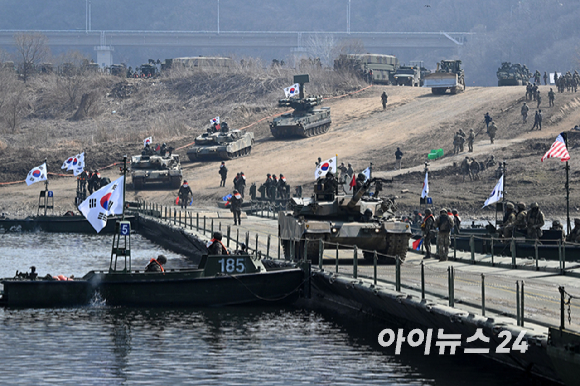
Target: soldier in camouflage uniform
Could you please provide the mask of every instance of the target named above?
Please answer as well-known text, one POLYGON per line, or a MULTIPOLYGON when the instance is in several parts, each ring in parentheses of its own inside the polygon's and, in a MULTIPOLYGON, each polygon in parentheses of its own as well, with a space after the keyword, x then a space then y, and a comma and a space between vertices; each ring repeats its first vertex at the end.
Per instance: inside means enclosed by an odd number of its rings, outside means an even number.
POLYGON ((433 230, 435 229, 434 222, 435 224, 435 219, 430 209, 425 209, 425 218, 421 224, 421 228, 423 236, 423 243, 426 253, 424 258, 431 258, 431 241, 433 237, 433 230))
POLYGON ((549 93, 548 91, 549 105, 550 107, 554 106, 555 94, 552 89, 551 87, 549 93))
POLYGON ((527 121, 527 117, 529 109, 529 108, 526 103, 527 102, 524 102, 521 108, 521 114, 523 119, 523 123, 526 123, 527 121))
POLYGON ((489 126, 488 129, 488 136, 489 134, 491 144, 493 144, 494 143, 494 139, 496 135, 498 129, 497 128, 494 121, 492 121, 489 126))
POLYGON ((566 241, 576 243, 580 243, 580 218, 575 218, 574 221, 574 228, 566 238, 566 241))
POLYGON ((536 94, 537 108, 538 109, 539 109, 541 102, 541 97, 539 89, 536 94))
POLYGON ((539 208, 539 204, 535 202, 530 205, 530 211, 526 214, 527 234, 527 238, 532 238, 539 239, 543 233, 541 229, 545 222, 543 212, 539 208))
POLYGON ((447 210, 444 208, 440 210, 440 214, 437 218, 435 222, 435 226, 439 229, 438 238, 439 261, 447 261, 448 259, 450 240, 450 233, 452 228, 454 224, 453 220, 449 216, 447 210))
POLYGON ((516 219, 515 207, 514 207, 513 203, 509 202, 506 205, 506 212, 504 216, 503 221, 502 227, 500 230, 502 235, 507 238, 512 237, 515 223, 516 219))
POLYGON ((526 222, 527 214, 526 207, 525 203, 521 202, 519 203, 518 204, 518 212, 516 216, 516 219, 514 223, 514 229, 523 233, 527 231, 527 220, 526 222))
POLYGON ((467 139, 468 145, 468 150, 469 152, 473 152, 473 146, 475 137, 474 130, 472 129, 470 129, 469 135, 467 139))
POLYGON ((565 239, 565 234, 564 229, 560 221, 558 220, 553 220, 552 223, 552 225, 550 229, 552 231, 558 231, 560 232, 560 236, 559 239, 561 240, 565 239))
POLYGON ((464 151, 464 145, 466 136, 463 130, 461 129, 460 128, 458 133, 460 138, 459 139, 459 151, 462 152, 464 151))

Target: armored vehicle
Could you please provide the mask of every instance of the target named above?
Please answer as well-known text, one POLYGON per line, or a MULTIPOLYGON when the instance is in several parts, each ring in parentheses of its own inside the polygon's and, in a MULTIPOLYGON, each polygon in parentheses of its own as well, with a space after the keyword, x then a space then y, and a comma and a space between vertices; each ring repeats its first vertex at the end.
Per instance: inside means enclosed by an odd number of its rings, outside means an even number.
POLYGON ((110 67, 110 71, 111 75, 115 76, 119 76, 126 77, 127 75, 127 69, 125 65, 126 64, 112 64, 110 67))
POLYGON ((139 68, 141 76, 141 77, 152 78, 150 77, 154 77, 158 74, 156 65, 155 64, 147 63, 146 64, 142 64, 139 68))
POLYGON ((419 67, 409 66, 400 66, 393 75, 394 79, 394 83, 397 85, 410 86, 415 87, 419 87, 421 80, 421 73, 419 67))
POLYGON ((220 131, 215 131, 212 127, 205 133, 195 138, 195 145, 186 152, 191 161, 202 161, 208 159, 220 159, 227 160, 246 156, 250 155, 252 146, 254 143, 254 133, 240 130, 232 130, 224 131, 224 126, 220 131))
POLYGON ((378 197, 383 179, 373 178, 364 183, 354 195, 338 194, 335 184, 328 187, 322 178, 316 183, 313 198, 290 198, 288 210, 280 212, 278 222, 279 232, 286 259, 292 258, 294 250, 299 258, 303 257, 306 242, 307 256, 314 263, 318 263, 319 251, 319 239, 329 244, 333 250, 338 243, 339 248, 356 246, 363 251, 363 256, 368 259, 372 259, 375 252, 393 258, 398 255, 401 260, 405 259, 411 233, 410 224, 398 220, 394 214, 396 207, 394 199, 382 199, 378 197), (372 196, 365 196, 374 183, 376 193, 372 196))
POLYGON ((334 62, 334 71, 351 71, 366 79, 370 83, 372 78, 372 83, 379 84, 388 84, 393 81, 393 75, 399 66, 399 62, 396 56, 379 54, 341 54, 334 62))
POLYGON ((272 135, 276 138, 299 137, 309 137, 322 134, 328 132, 331 123, 330 112, 330 107, 313 108, 322 104, 322 96, 316 96, 304 97, 304 83, 309 82, 309 75, 295 75, 294 82, 299 84, 299 98, 293 97, 279 100, 279 106, 286 106, 294 108, 293 112, 281 115, 270 122, 270 128, 272 135))
POLYGON ((465 88, 464 71, 461 67, 461 60, 443 60, 437 64, 436 72, 426 75, 423 87, 427 87, 431 88, 433 94, 445 94, 448 89, 452 95, 459 92, 463 92, 465 88))
POLYGON ((154 155, 142 155, 133 156, 131 160, 131 174, 132 180, 135 190, 141 189, 144 184, 157 182, 175 189, 180 188, 182 177, 182 173, 179 155, 173 154, 168 156, 154 155))
POLYGON ((497 70, 498 86, 526 85, 529 80, 532 76, 532 75, 527 67, 518 63, 516 64, 512 64, 509 62, 503 62, 501 67, 497 70))

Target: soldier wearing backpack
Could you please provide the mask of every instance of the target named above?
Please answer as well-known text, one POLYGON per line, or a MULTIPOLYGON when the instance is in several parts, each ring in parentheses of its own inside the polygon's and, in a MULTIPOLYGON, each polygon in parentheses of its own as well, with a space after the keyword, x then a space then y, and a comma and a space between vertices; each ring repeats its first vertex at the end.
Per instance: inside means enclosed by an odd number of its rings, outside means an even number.
POLYGON ((439 231, 438 235, 438 239, 439 261, 447 261, 448 257, 450 241, 450 233, 454 225, 454 221, 449 217, 448 212, 444 207, 440 211, 440 215, 436 218, 435 225, 439 231))

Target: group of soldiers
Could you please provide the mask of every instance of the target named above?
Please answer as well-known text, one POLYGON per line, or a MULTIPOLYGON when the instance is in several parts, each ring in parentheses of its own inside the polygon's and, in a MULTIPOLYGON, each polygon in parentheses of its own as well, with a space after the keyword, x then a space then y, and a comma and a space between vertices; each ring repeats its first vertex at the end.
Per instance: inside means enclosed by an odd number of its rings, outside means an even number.
POLYGON ((431 209, 427 208, 425 211, 425 216, 421 224, 421 228, 423 236, 423 243, 426 253, 425 258, 431 258, 431 240, 437 236, 437 244, 439 259, 440 261, 444 261, 448 260, 450 240, 450 235, 453 230, 458 234, 461 220, 456 209, 450 211, 444 207, 440 211, 439 216, 435 217, 433 214, 431 209))
POLYGON ((573 75, 570 71, 560 77, 559 78, 556 71, 554 76, 555 84, 558 90, 558 92, 563 93, 565 90, 569 92, 577 92, 578 85, 580 84, 580 77, 579 73, 575 70, 573 75))
POLYGON ((351 164, 349 162, 347 167, 343 164, 345 163, 341 163, 337 168, 339 173, 339 178, 342 183, 346 183, 350 182, 351 179, 352 181, 352 176, 354 175, 354 171, 351 164))
MULTIPOLYGON (((245 193, 246 181, 246 177, 244 173, 245 172, 239 172, 233 180, 234 189, 238 191, 243 199, 244 195, 245 197, 244 191, 245 193)), ((225 182, 224 185, 225 187, 225 182)))
POLYGON ((276 174, 272 174, 268 173, 266 180, 261 187, 264 191, 265 197, 271 200, 280 199, 287 199, 288 197, 287 181, 284 175, 280 173, 278 178, 276 174))
POLYGON ((528 238, 539 239, 543 233, 541 229, 545 222, 545 218, 543 212, 539 209, 539 205, 535 202, 530 205, 530 209, 528 211, 525 203, 519 202, 516 207, 513 203, 509 202, 506 205, 506 211, 503 220, 502 225, 499 230, 500 234, 504 237, 508 238, 516 235, 516 233, 525 234, 528 238))
POLYGON ((79 181, 81 186, 82 192, 88 189, 89 195, 101 188, 101 176, 98 170, 90 171, 92 170, 86 170, 81 173, 79 177, 79 181))
POLYGON ((155 147, 151 147, 148 142, 144 147, 142 151, 142 155, 157 155, 164 156, 168 153, 171 153, 173 149, 169 147, 167 147, 166 143, 161 144, 156 144, 155 147))
POLYGON ((454 148, 453 154, 458 154, 464 151, 464 144, 467 140, 468 148, 468 152, 473 152, 473 145, 475 137, 474 130, 470 129, 469 135, 467 136, 461 128, 459 131, 455 133, 453 142, 454 148))

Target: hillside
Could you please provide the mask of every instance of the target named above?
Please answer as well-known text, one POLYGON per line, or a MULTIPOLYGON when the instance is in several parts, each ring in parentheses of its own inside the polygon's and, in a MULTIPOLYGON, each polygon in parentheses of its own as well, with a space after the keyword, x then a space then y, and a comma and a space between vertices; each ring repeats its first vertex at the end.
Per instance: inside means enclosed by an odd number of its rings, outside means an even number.
MULTIPOLYGON (((430 188, 436 206, 451 206, 474 215, 492 215, 492 210, 479 210, 496 183, 493 169, 484 171, 479 181, 463 182, 457 165, 468 153, 451 156, 453 133, 462 128, 467 133, 471 127, 477 132, 474 157, 482 162, 489 154, 507 162, 506 189, 508 198, 517 201, 537 201, 550 219, 550 214, 561 216, 564 210, 564 165, 555 159, 540 163, 541 156, 550 146, 559 132, 568 130, 580 121, 580 114, 577 110, 580 100, 574 93, 557 94, 555 108, 549 108, 543 104, 544 122, 542 131, 529 132, 533 117, 525 125, 521 123, 520 109, 525 90, 521 87, 468 88, 464 93, 456 95, 433 96, 428 89, 387 86, 376 86, 351 96, 326 100, 325 105, 331 107, 333 123, 330 132, 324 135, 301 140, 277 141, 270 135, 266 120, 250 128, 256 134, 256 143, 251 156, 226 163, 230 171, 227 188, 219 188, 218 162, 198 163, 183 162, 184 175, 192 187, 197 202, 214 202, 231 191, 231 181, 237 171, 244 171, 250 182, 263 183, 266 173, 284 174, 292 186, 304 185, 307 190, 313 182, 314 162, 318 157, 329 158, 337 153, 339 162, 352 163, 356 171, 360 171, 373 161, 375 176, 395 176, 394 184, 386 187, 386 194, 398 194, 400 207, 405 211, 417 207, 423 179, 423 164, 430 149, 443 147, 447 156, 431 163, 430 188), (484 128, 483 115, 487 111, 496 120, 499 130, 495 144, 491 145, 484 128), (402 172, 393 172, 395 150, 398 145, 405 154, 402 172), (383 112, 380 102, 380 95, 384 89, 390 95, 387 109, 383 112)), ((40 186, 27 187, 21 184, 1 187, 1 191, 10 199, 3 200, 1 211, 8 212, 33 209, 40 186)), ((55 190, 62 210, 71 208, 75 184, 71 178, 52 179, 51 188, 55 190)), ((146 189, 138 192, 128 191, 128 199, 145 199, 168 205, 172 203, 176 195, 175 191, 146 189)), ((573 188, 580 178, 580 160, 576 153, 580 141, 573 133, 570 138, 571 168, 571 185, 573 188)), ((247 116, 247 123, 284 110, 270 105, 266 108, 257 110, 247 116)), ((192 136, 175 136, 172 144, 178 148, 192 141, 192 136)), ((571 206, 574 214, 580 204, 580 192, 573 189, 571 195, 571 206)), ((138 151, 138 146, 133 143, 118 143, 120 149, 138 151)), ((549 88, 542 85, 541 90, 545 100, 549 88)), ((109 168, 110 177, 114 177, 118 172, 109 168)), ((179 152, 185 161, 186 148, 179 152)))

